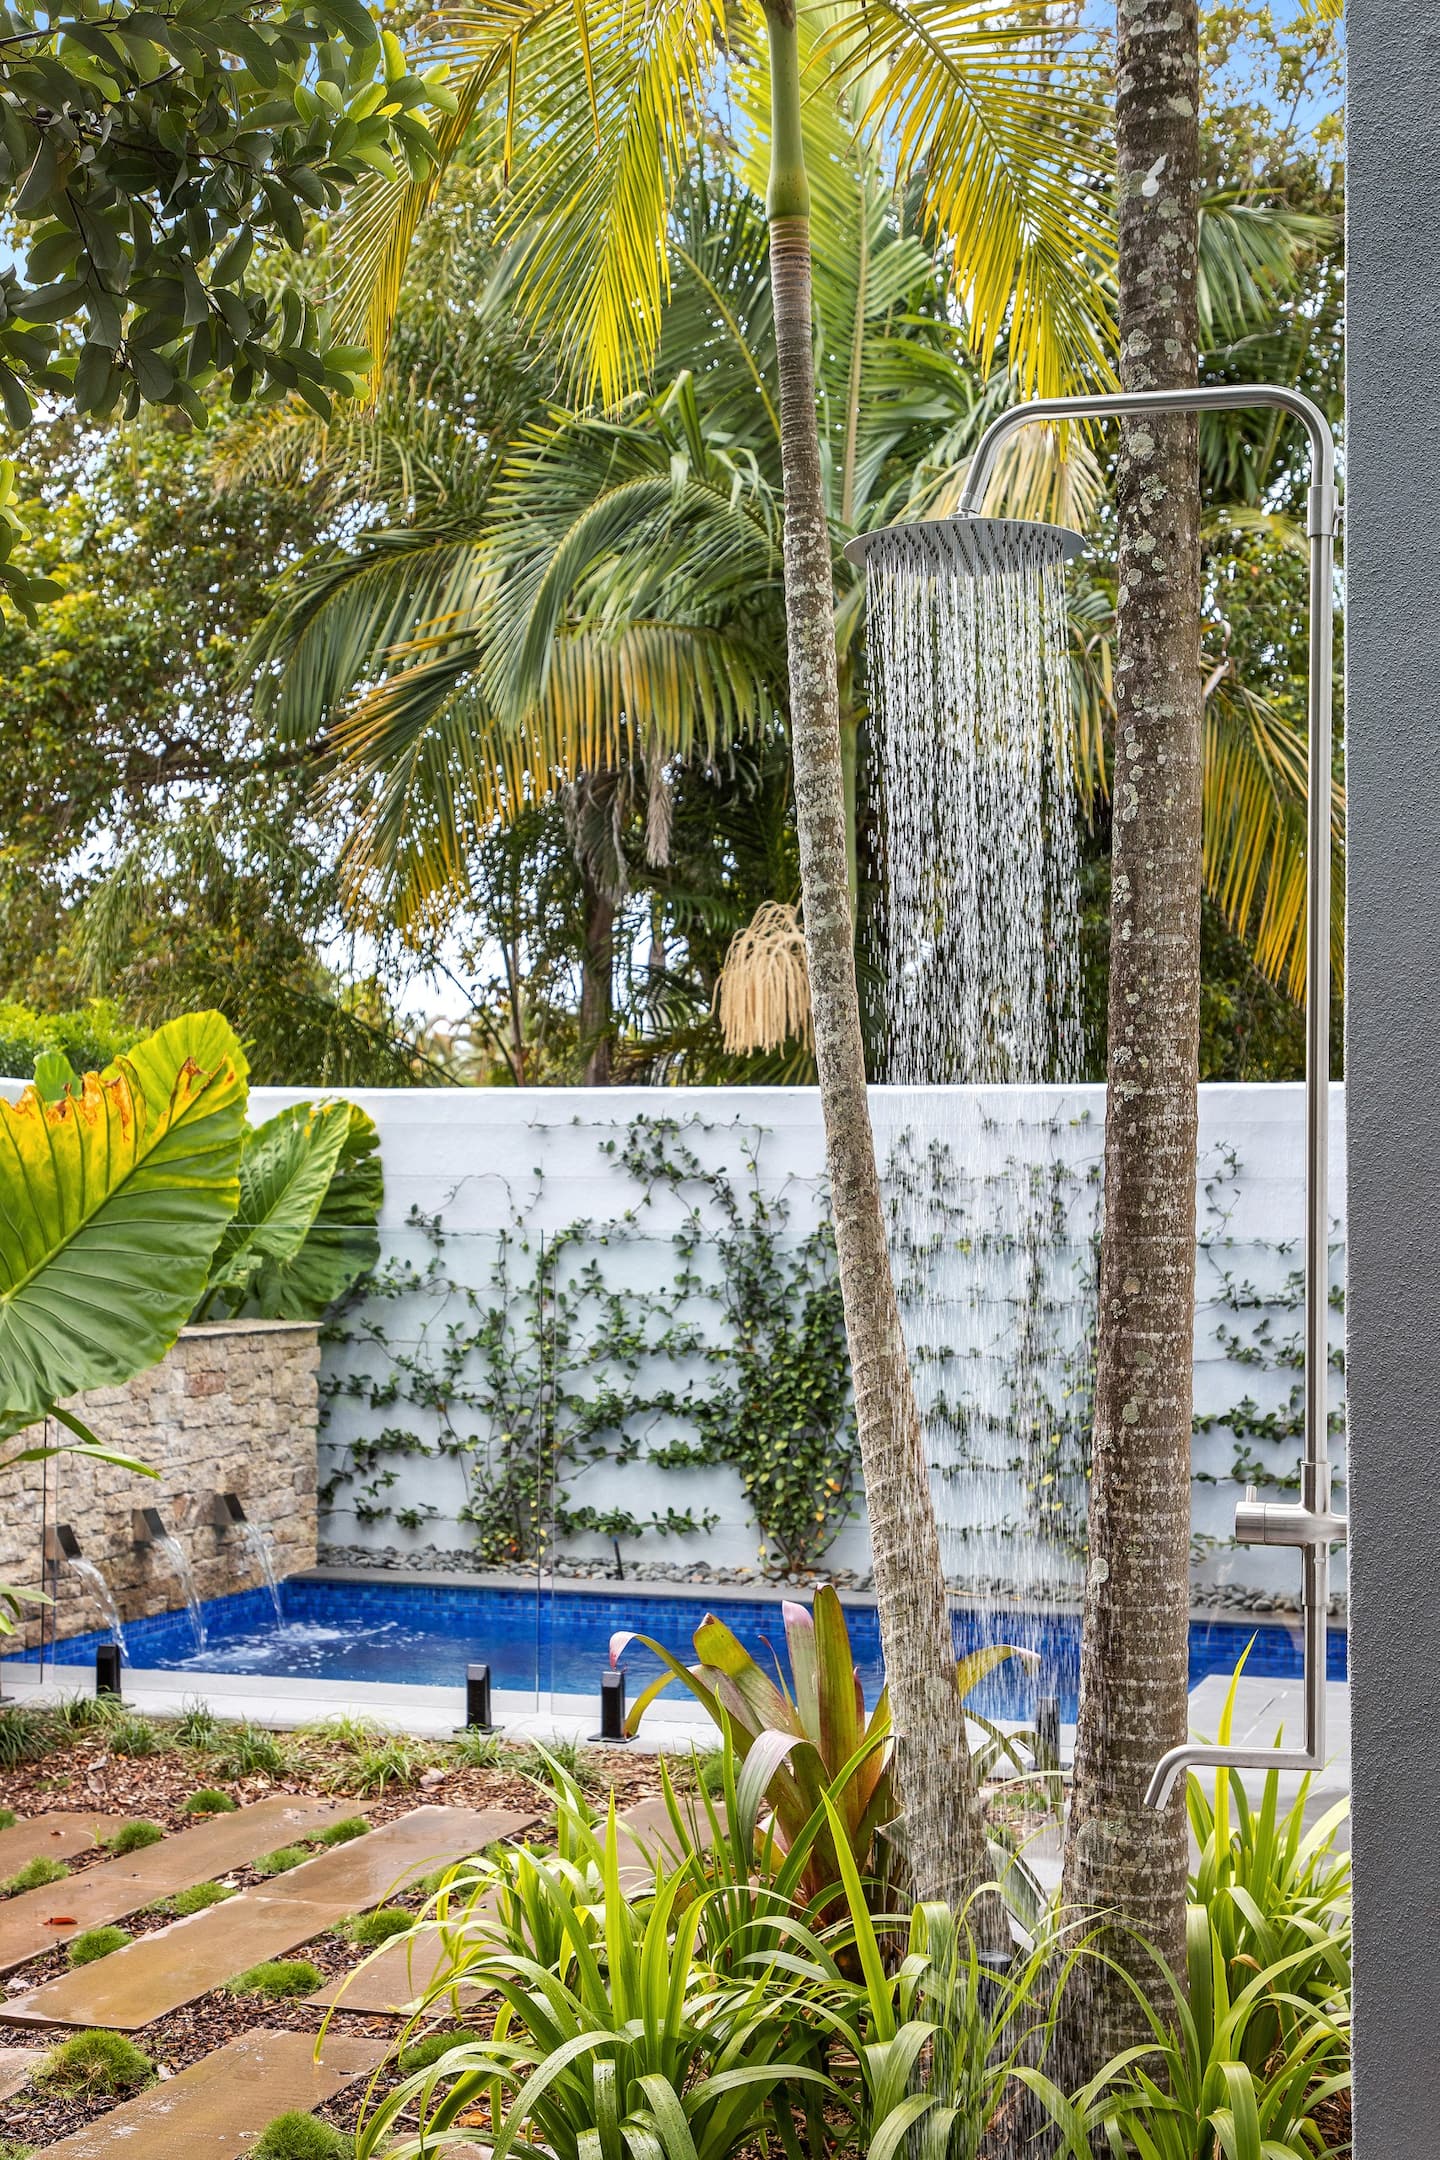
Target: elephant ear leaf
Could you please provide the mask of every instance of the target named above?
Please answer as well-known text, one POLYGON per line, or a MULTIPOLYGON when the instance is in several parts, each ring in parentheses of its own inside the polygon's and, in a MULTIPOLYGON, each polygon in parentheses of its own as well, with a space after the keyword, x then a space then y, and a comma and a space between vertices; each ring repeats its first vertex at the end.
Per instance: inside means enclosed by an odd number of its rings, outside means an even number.
POLYGON ((263 1265, 253 1287, 261 1314, 272 1318, 317 1319, 379 1261, 379 1239, 376 1222, 384 1194, 379 1135, 372 1118, 356 1104, 330 1105, 348 1113, 348 1123, 333 1174, 310 1229, 297 1250, 288 1258, 263 1265))
POLYGON ((210 1295, 234 1311, 248 1300, 267 1264, 292 1261, 314 1225, 336 1170, 347 1136, 351 1107, 341 1101, 289 1106, 246 1135, 240 1163, 240 1205, 217 1250, 210 1277, 210 1295))
POLYGON ((79 1086, 79 1079, 62 1050, 44 1050, 36 1057, 33 1083, 36 1091, 46 1104, 56 1103, 68 1091, 79 1086))
POLYGON ((13 1104, 0 1102, 0 1437, 49 1413, 59 1399, 91 1387, 121 1384, 165 1355, 186 1320, 205 1281, 216 1243, 236 1209, 246 1094, 246 1062, 234 1033, 219 1013, 200 1013, 170 1022, 106 1067, 49 1101, 32 1085, 13 1104))

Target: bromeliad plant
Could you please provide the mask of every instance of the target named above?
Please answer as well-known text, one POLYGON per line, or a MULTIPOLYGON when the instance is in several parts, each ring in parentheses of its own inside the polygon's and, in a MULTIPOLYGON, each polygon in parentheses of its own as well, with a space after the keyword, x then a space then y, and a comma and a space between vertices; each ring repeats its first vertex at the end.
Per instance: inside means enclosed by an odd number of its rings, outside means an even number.
MULTIPOLYGON (((753 1758, 773 1814, 780 1851, 804 1850, 804 1865, 795 1889, 808 1902, 833 1900, 841 1882, 837 1836, 862 1874, 881 1875, 876 1840, 901 1813, 892 1771, 893 1739, 888 1691, 883 1688, 868 1716, 840 1599, 831 1585, 816 1590, 812 1611, 787 1600, 782 1609, 794 1694, 769 1677, 730 1629, 707 1613, 693 1636, 697 1664, 688 1668, 659 1642, 630 1631, 612 1636, 609 1661, 617 1666, 629 1645, 638 1642, 660 1658, 667 1670, 641 1693, 627 1719, 627 1732, 635 1733, 647 1708, 675 1680, 687 1688, 711 1715, 748 1770, 753 1758)), ((1003 1661, 1031 1653, 996 1644, 957 1661, 956 1685, 962 1700, 1003 1661)), ((1010 1745, 992 1724, 975 1717, 986 1738, 974 1759, 977 1784, 1010 1745)))

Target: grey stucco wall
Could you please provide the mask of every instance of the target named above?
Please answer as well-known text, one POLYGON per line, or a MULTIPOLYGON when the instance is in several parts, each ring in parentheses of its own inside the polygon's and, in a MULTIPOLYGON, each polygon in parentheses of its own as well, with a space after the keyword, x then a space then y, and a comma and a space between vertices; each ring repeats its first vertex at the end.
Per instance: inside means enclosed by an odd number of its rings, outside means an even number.
POLYGON ((1349 37, 1347 603, 1349 1305, 1352 1718, 1356 1911, 1356 2160, 1433 2160, 1440 2147, 1440 1524, 1435 1463, 1440 1382, 1440 13, 1430 0, 1350 0, 1349 37))

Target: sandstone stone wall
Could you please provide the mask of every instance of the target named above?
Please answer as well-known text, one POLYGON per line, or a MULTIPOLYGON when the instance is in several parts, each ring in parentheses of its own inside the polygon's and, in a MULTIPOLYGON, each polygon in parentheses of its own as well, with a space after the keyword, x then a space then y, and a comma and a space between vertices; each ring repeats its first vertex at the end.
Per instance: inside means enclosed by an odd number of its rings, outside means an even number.
MULTIPOLYGON (((125 1620, 176 1608, 183 1602, 178 1580, 161 1551, 132 1542, 132 1509, 153 1505, 186 1551, 202 1599, 249 1587, 262 1579, 238 1532, 219 1530, 201 1519, 209 1495, 234 1492, 251 1520, 271 1531, 280 1575, 314 1565, 316 1549, 316 1466, 318 1331, 314 1324, 247 1320, 187 1328, 165 1359, 124 1387, 92 1391, 75 1399, 74 1410, 99 1437, 139 1458, 160 1473, 152 1479, 67 1456, 0 1471, 0 1581, 48 1591, 57 1601, 45 1618, 46 1634, 63 1637, 104 1625, 100 1606, 84 1582, 67 1566, 41 1576, 42 1522, 70 1524, 84 1555, 106 1573, 125 1620)), ((39 1640, 40 1620, 31 1617, 21 1630, 27 1647, 39 1640)))

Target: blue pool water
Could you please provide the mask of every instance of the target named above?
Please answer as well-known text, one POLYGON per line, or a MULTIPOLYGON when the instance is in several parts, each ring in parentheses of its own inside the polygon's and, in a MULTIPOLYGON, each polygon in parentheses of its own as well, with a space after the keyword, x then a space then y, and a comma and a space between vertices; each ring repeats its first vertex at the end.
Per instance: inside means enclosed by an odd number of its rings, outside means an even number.
MULTIPOLYGON (((691 1635, 707 1608, 703 1596, 636 1597, 621 1588, 534 1589, 316 1581, 297 1576, 284 1583, 285 1624, 277 1626, 266 1590, 255 1589, 205 1603, 208 1648, 195 1652, 188 1616, 182 1611, 133 1621, 125 1628, 131 1664, 189 1675, 224 1673, 390 1684, 461 1685, 467 1661, 487 1661, 496 1689, 596 1696, 612 1634, 625 1629, 646 1633, 692 1663, 691 1635)), ((1012 1660, 987 1679, 971 1700, 992 1717, 1029 1718, 1038 1692, 1060 1696, 1062 1717, 1073 1720, 1078 1693, 1079 1621, 1068 1614, 979 1615, 961 1610, 954 1615, 957 1653, 999 1639, 1037 1652, 1034 1672, 1012 1660)), ((1247 1674, 1296 1678, 1303 1668, 1298 1625, 1248 1625, 1226 1620, 1191 1625, 1190 1685, 1211 1674, 1230 1674, 1253 1634, 1247 1674)), ((784 1658, 781 1608, 769 1600, 723 1602, 718 1614, 759 1658, 784 1658)), ((868 1702, 878 1690, 881 1670, 876 1613, 864 1605, 848 1608, 850 1635, 868 1702)), ((653 1655, 636 1644, 624 1656, 631 1700, 661 1668, 653 1655)), ((60 1662, 89 1664, 105 1634, 88 1634, 61 1641, 60 1662)), ((1330 1632, 1330 1678, 1346 1678, 1346 1637, 1330 1632)))

